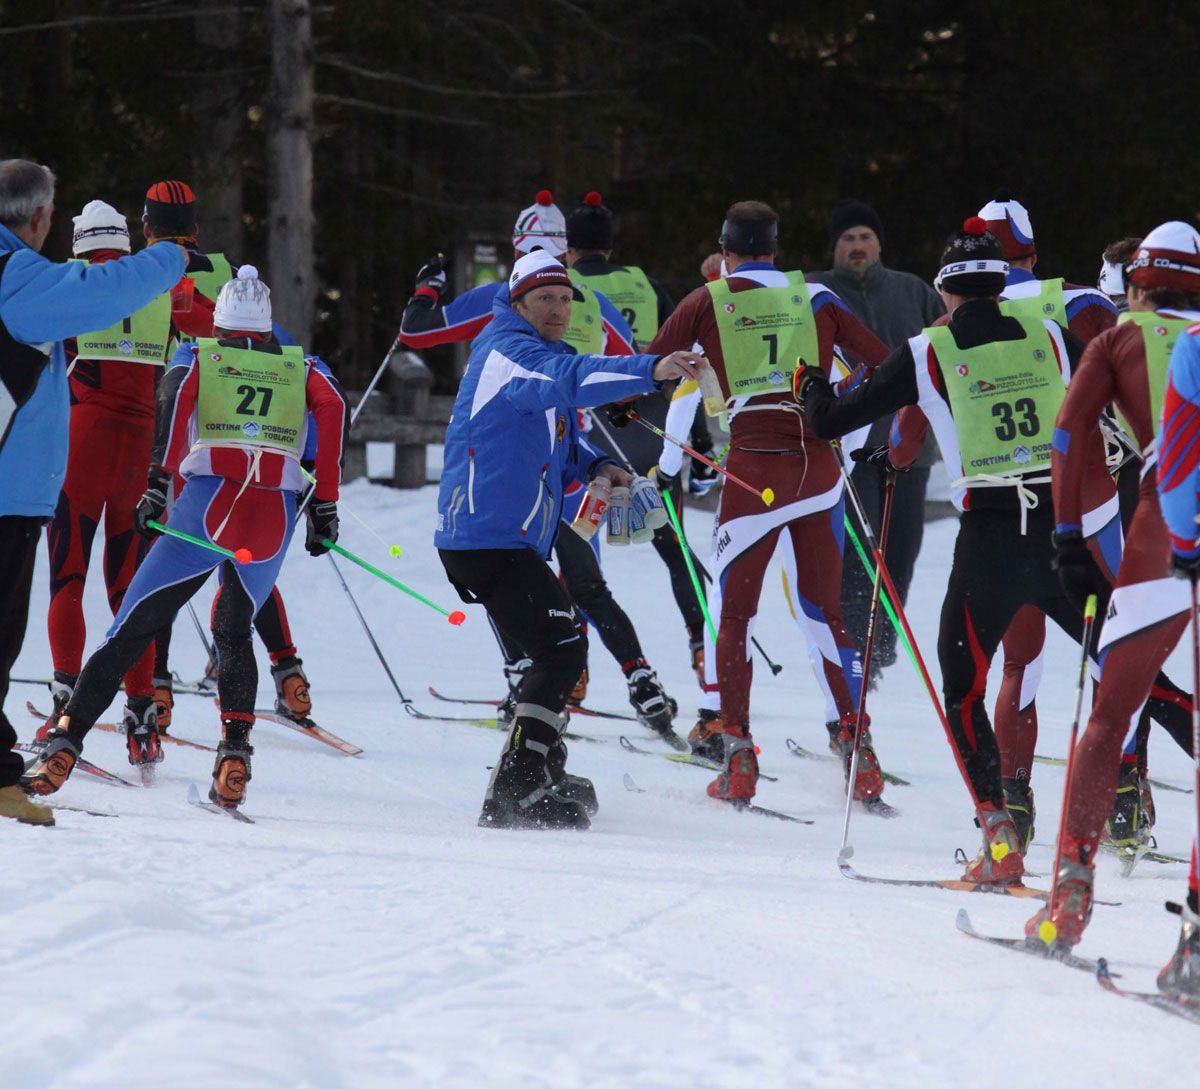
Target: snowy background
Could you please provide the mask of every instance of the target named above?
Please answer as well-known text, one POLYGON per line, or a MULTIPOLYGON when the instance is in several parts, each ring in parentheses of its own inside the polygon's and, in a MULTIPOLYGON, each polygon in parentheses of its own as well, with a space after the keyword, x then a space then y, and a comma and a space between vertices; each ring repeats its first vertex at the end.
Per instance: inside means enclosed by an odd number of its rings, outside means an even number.
MULTIPOLYGON (((367 750, 355 760, 267 722, 256 728, 248 827, 186 805, 188 783, 207 789, 212 756, 170 745, 155 789, 122 790, 76 773, 58 799, 120 815, 114 820, 63 811, 54 830, 0 821, 0 1026, 4 1089, 393 1089, 401 1087, 849 1087, 1154 1085, 1177 1081, 1181 1049, 1197 1041, 1193 1026, 1105 994, 1088 975, 974 942, 954 930, 955 911, 966 905, 979 929, 1015 936, 1032 910, 1028 901, 850 883, 835 868, 844 794, 838 765, 790 756, 784 738, 824 751, 823 706, 772 568, 756 633, 784 672, 757 671, 752 708, 763 770, 780 778, 760 786, 759 802, 817 820, 807 828, 729 811, 703 796, 711 773, 620 750, 620 732, 653 749, 651 736, 631 724, 576 718, 572 728, 609 741, 571 746, 571 768, 594 778, 602 807, 589 833, 510 833, 474 825, 501 734, 458 724, 421 722, 404 714, 324 559, 312 560, 295 542, 280 580, 321 723, 367 750), (625 791, 627 771, 647 793, 625 791)), ((926 696, 903 659, 872 696, 875 741, 884 766, 913 781, 886 793, 903 817, 890 823, 856 812, 850 833, 862 871, 886 875, 955 876, 954 848, 978 849, 968 796, 926 696)), ((472 607, 461 630, 345 563, 342 567, 407 696, 435 712, 425 686, 472 697, 503 694, 498 655, 481 610, 472 607)), ((1097 908, 1080 953, 1108 956, 1132 987, 1148 989, 1175 946, 1179 924, 1160 905, 1183 895, 1187 867, 1145 865, 1126 881, 1102 859, 1098 890, 1123 906, 1097 908)), ((403 493, 358 481, 344 491, 341 541, 451 608, 456 604, 430 544, 435 488, 403 493), (352 509, 405 552, 396 560, 351 517, 352 509)), ((606 574, 642 636, 646 653, 681 706, 678 728, 690 727, 697 694, 665 570, 648 547, 605 551, 606 574)), ((911 596, 916 635, 931 658, 956 524, 930 523, 911 596)), ((1052 631, 1040 705, 1042 753, 1065 754, 1076 651, 1052 631)), ((1034 775, 1040 819, 1030 870, 1049 872, 1063 772, 1040 765, 1034 775)), ((46 570, 41 557, 19 676, 48 676, 46 570)), ((1159 848, 1183 856, 1189 848, 1190 797, 1157 791, 1159 848)), ((625 687, 617 667, 594 640, 590 706, 626 710, 625 687)), ((183 695, 176 702, 174 733, 215 744, 219 722, 210 701, 183 695)), ((1191 768, 1158 729, 1151 747, 1151 774, 1184 785, 1191 768)), ((190 679, 203 670, 203 651, 183 616, 173 643, 175 669, 190 679)), ((85 755, 117 772, 127 770, 121 737, 94 732, 85 755)), ((45 691, 14 684, 6 710, 27 738, 34 731, 23 701, 49 704, 45 691)), ((87 591, 90 647, 108 624, 96 563, 87 591)), ((691 539, 705 550, 711 516, 688 511, 691 539)), ((1187 686, 1185 657, 1177 652, 1169 671, 1187 686)), ((264 666, 260 706, 272 688, 264 666)))

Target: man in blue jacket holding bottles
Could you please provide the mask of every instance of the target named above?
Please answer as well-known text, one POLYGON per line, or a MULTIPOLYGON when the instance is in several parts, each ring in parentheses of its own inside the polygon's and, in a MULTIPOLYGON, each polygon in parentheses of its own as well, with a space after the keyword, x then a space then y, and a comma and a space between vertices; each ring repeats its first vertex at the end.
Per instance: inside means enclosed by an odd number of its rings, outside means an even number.
POLYGON ((487 788, 479 824, 492 827, 587 827, 597 804, 591 782, 565 773, 564 707, 586 659, 586 639, 576 626, 571 601, 546 562, 560 527, 564 486, 602 476, 615 485, 629 485, 632 475, 586 443, 579 433, 576 410, 646 393, 675 378, 696 378, 705 360, 691 352, 618 356, 580 355, 564 341, 574 290, 564 265, 542 250, 521 257, 493 302, 493 319, 474 343, 447 432, 435 543, 452 584, 465 602, 483 604, 495 624, 533 660, 518 690, 516 712, 502 755, 487 788))
POLYGON ((25 768, 20 755, 10 751, 18 736, 1 708, 8 691, 10 670, 23 644, 36 552, 44 523, 53 516, 66 469, 69 425, 69 388, 62 340, 121 321, 178 282, 188 264, 185 251, 171 242, 105 264, 54 263, 40 256, 54 210, 54 174, 44 166, 18 159, 0 160, 0 815, 34 823, 52 823, 52 813, 29 803, 16 785, 25 768))

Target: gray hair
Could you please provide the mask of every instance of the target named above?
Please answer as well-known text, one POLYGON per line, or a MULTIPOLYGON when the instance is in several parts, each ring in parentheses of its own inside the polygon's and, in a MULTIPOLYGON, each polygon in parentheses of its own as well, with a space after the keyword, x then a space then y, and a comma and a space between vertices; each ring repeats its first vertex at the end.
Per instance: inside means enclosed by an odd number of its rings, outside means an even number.
POLYGON ((37 208, 49 205, 53 201, 56 179, 54 174, 48 167, 20 159, 0 160, 0 224, 10 228, 20 227, 29 222, 37 208))

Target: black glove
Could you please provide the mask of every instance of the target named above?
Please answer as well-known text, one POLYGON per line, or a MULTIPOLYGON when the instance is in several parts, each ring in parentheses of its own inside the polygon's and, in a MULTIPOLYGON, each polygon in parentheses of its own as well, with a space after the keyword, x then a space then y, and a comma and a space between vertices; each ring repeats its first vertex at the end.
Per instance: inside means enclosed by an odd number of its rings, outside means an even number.
POLYGON ((814 388, 822 387, 827 394, 831 392, 828 379, 821 367, 799 361, 799 365, 793 376, 792 385, 794 398, 803 410, 807 399, 814 388))
POLYGON ((901 469, 891 463, 889 445, 885 443, 873 448, 862 447, 851 452, 851 458, 855 463, 870 465, 883 472, 907 472, 909 467, 901 469))
POLYGON ((444 264, 444 255, 439 254, 425 263, 417 273, 414 298, 429 299, 431 305, 436 305, 447 284, 447 274, 444 264))
POLYGON ((311 556, 319 556, 329 552, 329 547, 322 542, 326 539, 332 542, 337 542, 339 525, 336 502, 313 501, 306 510, 307 524, 305 547, 311 556))
POLYGON ((152 541, 161 531, 152 528, 147 524, 151 520, 162 522, 164 517, 167 503, 167 494, 170 483, 170 475, 159 470, 152 470, 148 477, 146 489, 133 511, 135 528, 142 537, 152 541))
POLYGON ((616 428, 625 428, 632 420, 632 414, 635 410, 632 400, 624 402, 618 402, 605 406, 604 410, 609 422, 616 428))
POLYGON ((1171 561, 1172 572, 1176 577, 1196 580, 1200 575, 1200 553, 1193 557, 1185 557, 1172 550, 1171 561))
POLYGON ((1067 599, 1082 612, 1090 595, 1096 595, 1100 611, 1104 608, 1111 593, 1111 586, 1090 553, 1080 531, 1072 530, 1052 535, 1056 554, 1053 563, 1067 599))
POLYGON ((679 481, 679 472, 671 474, 665 473, 660 467, 656 466, 650 470, 650 477, 660 492, 674 494, 674 490, 679 481))

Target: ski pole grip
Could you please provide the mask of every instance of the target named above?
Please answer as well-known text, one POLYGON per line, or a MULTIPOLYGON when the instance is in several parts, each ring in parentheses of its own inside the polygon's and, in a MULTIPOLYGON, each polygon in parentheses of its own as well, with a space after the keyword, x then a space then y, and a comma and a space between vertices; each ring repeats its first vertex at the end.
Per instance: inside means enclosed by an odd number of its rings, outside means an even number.
POLYGON ((1090 594, 1085 601, 1084 616, 1085 621, 1093 621, 1096 617, 1098 605, 1098 600, 1096 594, 1090 594))

